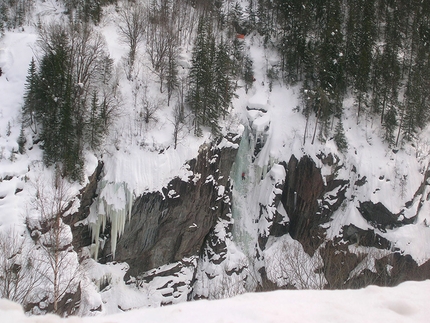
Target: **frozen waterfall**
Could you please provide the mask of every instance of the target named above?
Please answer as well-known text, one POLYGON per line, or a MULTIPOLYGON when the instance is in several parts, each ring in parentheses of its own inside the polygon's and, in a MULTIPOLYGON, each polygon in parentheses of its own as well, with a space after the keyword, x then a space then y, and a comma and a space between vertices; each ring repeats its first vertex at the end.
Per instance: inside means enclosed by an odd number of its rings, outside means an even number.
POLYGON ((93 251, 94 258, 97 259, 101 241, 103 243, 99 237, 100 233, 105 230, 107 220, 111 222, 111 249, 113 257, 115 256, 117 241, 124 231, 125 224, 127 217, 130 218, 133 199, 132 197, 132 193, 125 182, 117 183, 109 182, 105 181, 101 181, 99 185, 99 193, 96 201, 92 205, 90 211, 90 215, 88 219, 91 231, 94 250, 93 251))

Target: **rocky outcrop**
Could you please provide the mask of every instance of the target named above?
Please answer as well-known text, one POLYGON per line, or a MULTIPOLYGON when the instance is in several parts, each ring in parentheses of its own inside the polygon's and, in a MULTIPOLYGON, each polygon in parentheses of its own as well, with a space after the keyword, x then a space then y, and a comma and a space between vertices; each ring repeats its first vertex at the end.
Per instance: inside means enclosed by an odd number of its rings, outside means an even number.
MULTIPOLYGON (((350 181, 336 179, 333 175, 329 176, 324 180, 321 171, 310 157, 305 155, 299 161, 293 154, 286 166, 286 174, 285 185, 282 196, 282 202, 287 213, 290 219, 289 228, 289 232, 292 237, 302 243, 308 253, 312 254, 324 240, 324 232, 321 228, 321 225, 328 222, 331 216, 338 208, 345 199, 345 193, 350 181)), ((340 167, 339 161, 331 155, 319 157, 323 163, 335 168, 340 167)))
POLYGON ((380 235, 375 232, 375 230, 367 229, 369 230, 364 230, 352 224, 342 227, 342 236, 343 240, 350 244, 354 244, 367 247, 374 247, 380 249, 384 249, 389 250, 391 247, 391 243, 386 239, 380 235))
POLYGON ((307 156, 302 157, 300 161, 293 155, 290 159, 286 167, 287 172, 283 197, 283 202, 288 214, 290 218, 290 234, 295 238, 303 234, 306 228, 317 212, 319 207, 318 200, 322 198, 324 191, 324 183, 320 171, 316 166, 312 159, 307 156))
MULTIPOLYGON (((232 194, 231 169, 236 157, 239 138, 231 136, 201 147, 198 157, 188 162, 189 179, 174 178, 161 192, 146 193, 136 198, 132 207, 130 220, 126 222, 124 233, 118 240, 114 260, 111 251, 109 223, 100 236, 104 239, 100 253, 99 262, 119 261, 128 263, 129 269, 125 277, 127 283, 143 289, 149 285, 164 305, 192 299, 228 297, 248 290, 247 284, 253 279, 258 290, 270 290, 280 288, 298 288, 292 284, 281 286, 274 280, 265 261, 266 250, 277 240, 288 234, 302 245, 304 252, 314 259, 322 259, 313 274, 323 274, 327 283, 322 288, 358 288, 368 284, 393 285, 405 280, 425 277, 429 262, 420 266, 410 257, 400 254, 398 250, 392 250, 392 243, 384 237, 384 231, 414 222, 417 217, 405 218, 402 212, 393 215, 382 203, 359 201, 351 194, 346 197, 348 189, 365 186, 367 182, 366 176, 352 182, 338 177, 338 172, 343 166, 337 156, 320 154, 317 162, 325 168, 322 176, 322 170, 310 156, 305 155, 298 160, 293 154, 288 161, 270 165, 269 170, 261 175, 258 205, 259 214, 249 214, 256 231, 254 236, 253 259, 249 259, 240 251, 233 235, 235 223, 232 213, 232 194), (345 203, 354 203, 362 216, 373 228, 362 229, 353 224, 343 226, 338 236, 331 240, 327 239, 326 232, 334 213, 345 203)), ((75 249, 89 244, 88 227, 76 225, 88 215, 89 206, 96 195, 97 182, 103 165, 99 165, 86 188, 81 191, 82 202, 78 211, 65 219, 73 228, 75 249)), ((416 206, 418 200, 428 199, 427 176, 413 199, 406 207, 416 206)), ((243 184, 239 171, 237 175, 239 183, 243 184)), ((252 149, 250 156, 255 158, 256 151, 252 149)))
MULTIPOLYGON (((286 233, 301 243, 305 252, 312 256, 316 251, 324 264, 317 270, 323 273, 326 280, 325 288, 358 288, 373 284, 392 286, 407 279, 424 279, 429 276, 425 269, 429 267, 430 261, 420 266, 409 256, 402 254, 399 250, 393 249, 391 241, 384 237, 384 233, 388 230, 415 223, 417 215, 407 218, 404 214, 405 210, 401 210, 398 214, 393 214, 381 203, 374 203, 370 201, 356 201, 360 214, 374 229, 361 229, 353 224, 345 225, 337 237, 332 240, 326 239, 326 230, 329 226, 333 215, 346 200, 346 193, 351 185, 350 181, 337 178, 337 172, 342 166, 336 156, 321 154, 317 156, 325 167, 330 167, 332 171, 327 175, 323 176, 321 170, 309 156, 304 156, 299 160, 293 155, 287 163, 283 164, 286 170, 286 177, 282 195, 282 202, 289 218, 289 222, 280 227, 272 223, 271 237, 281 236, 286 233)), ((405 204, 408 208, 415 204, 415 200, 419 199, 417 214, 420 210, 424 200, 428 198, 428 172, 426 172, 423 183, 418 190, 412 202, 405 204)), ((264 290, 273 289, 274 285, 265 274, 265 268, 261 267, 260 271, 262 282, 260 288, 264 290)), ((353 183, 353 187, 358 187, 366 185, 367 179, 363 177, 353 183)), ((295 288, 292 286, 282 286, 286 288, 295 288)), ((265 244, 260 244, 263 250, 265 244)), ((355 197, 351 196, 351 203, 355 197)))
POLYGON ((399 214, 394 214, 389 211, 382 203, 378 202, 376 204, 370 201, 366 201, 364 202, 360 202, 359 210, 364 219, 365 219, 374 227, 385 232, 388 229, 392 229, 404 225, 413 223, 415 217, 409 218, 404 218, 401 211, 399 214))
POLYGON ((70 225, 72 229, 73 239, 73 244, 75 251, 79 251, 83 247, 90 245, 92 243, 90 234, 88 226, 80 222, 87 218, 90 212, 90 207, 94 200, 97 196, 97 189, 100 178, 103 168, 103 162, 99 161, 97 166, 95 170, 92 175, 88 179, 88 184, 80 190, 80 194, 76 197, 80 200, 80 204, 77 212, 69 214, 63 218, 64 223, 70 225))
MULTIPOLYGON (((225 138, 211 144, 201 147, 198 157, 188 163, 189 169, 194 174, 184 181, 179 178, 174 178, 162 192, 148 193, 138 197, 133 204, 130 220, 126 223, 124 233, 118 241, 115 260, 127 262, 130 267, 128 274, 132 276, 139 276, 147 271, 169 263, 179 262, 183 259, 199 255, 205 238, 219 217, 228 212, 227 206, 223 203, 231 167, 235 157, 237 146, 236 138, 232 135, 227 138, 229 145, 223 145, 225 138)), ((112 261, 109 243, 105 243, 105 247, 100 253, 101 261, 112 261)))
POLYGON ((197 255, 189 258, 184 258, 179 261, 156 268, 146 272, 142 275, 138 276, 138 278, 128 283, 134 283, 137 288, 144 288, 150 284, 161 297, 161 305, 168 305, 186 301, 191 299, 191 295, 193 290, 193 282, 197 265, 197 255))
POLYGON ((48 302, 49 297, 47 295, 39 301, 34 303, 32 302, 27 303, 24 308, 25 312, 38 315, 40 314, 55 313, 65 317, 73 315, 77 315, 81 300, 81 287, 79 284, 76 291, 72 293, 66 292, 63 296, 59 301, 57 305, 58 309, 57 313, 55 312, 53 303, 48 302))

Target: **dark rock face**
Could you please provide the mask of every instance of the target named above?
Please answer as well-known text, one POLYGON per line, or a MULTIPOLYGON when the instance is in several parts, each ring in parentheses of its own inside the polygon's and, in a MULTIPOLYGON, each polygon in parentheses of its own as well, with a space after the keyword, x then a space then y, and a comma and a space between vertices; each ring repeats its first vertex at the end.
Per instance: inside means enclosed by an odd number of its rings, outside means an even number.
POLYGON ((383 204, 379 202, 375 204, 369 200, 364 202, 360 202, 360 205, 358 209, 363 217, 365 219, 373 226, 383 231, 404 225, 413 223, 415 218, 409 218, 411 219, 404 218, 401 220, 399 219, 402 214, 394 214, 389 211, 383 204))
POLYGON ((89 231, 88 226, 82 224, 78 225, 75 224, 83 220, 89 216, 90 211, 90 207, 94 199, 97 195, 96 193, 98 184, 103 168, 103 162, 99 161, 97 166, 93 174, 88 178, 89 180, 88 184, 81 190, 78 196, 80 200, 80 205, 78 211, 63 218, 64 223, 71 226, 72 230, 73 238, 73 245, 75 250, 78 251, 83 247, 90 245, 92 243, 91 239, 91 235, 89 231))
POLYGON ((33 310, 37 308, 37 312, 38 314, 42 313, 46 314, 47 313, 54 313, 60 315, 65 317, 77 314, 80 304, 81 300, 81 287, 79 284, 76 292, 72 293, 65 293, 63 297, 59 301, 57 305, 59 310, 55 313, 53 303, 48 303, 48 296, 45 296, 43 299, 36 303, 29 303, 25 304, 24 311, 31 314, 33 310))
MULTIPOLYGON (((283 235, 287 231, 293 238, 301 243, 305 251, 311 255, 317 250, 324 264, 319 270, 323 273, 327 281, 325 288, 359 288, 372 284, 387 286, 392 286, 408 279, 421 280, 429 277, 430 261, 420 266, 408 255, 403 255, 397 250, 392 250, 392 243, 383 237, 383 233, 394 228, 410 224, 416 220, 416 216, 409 218, 403 217, 403 211, 393 215, 382 203, 374 203, 370 201, 359 202, 358 209, 363 218, 375 228, 364 230, 352 224, 343 227, 340 236, 331 241, 326 239, 323 224, 329 223, 333 214, 346 199, 346 192, 350 185, 349 180, 341 180, 336 178, 336 172, 341 166, 336 157, 321 155, 317 156, 323 164, 332 168, 332 173, 322 178, 321 171, 310 157, 305 156, 298 160, 293 155, 284 166, 286 170, 286 178, 282 196, 282 203, 290 219, 289 223, 280 230, 274 224, 271 236, 283 235), (348 247, 352 245, 366 247, 370 247, 366 253, 353 253, 348 247)), ((430 173, 426 172, 423 183, 413 198, 423 200, 429 198, 423 195, 430 173)), ((259 287, 263 290, 270 290, 274 287, 264 274, 264 268, 261 268, 261 277, 264 284, 259 287)), ((352 184, 359 187, 367 184, 366 176, 352 184)), ((417 215, 422 205, 418 204, 417 215)), ((405 206, 410 208, 412 201, 405 206)), ((263 250, 265 244, 260 244, 263 250)))
POLYGON ((327 285, 326 288, 333 289, 341 289, 347 287, 344 283, 348 281, 348 278, 351 272, 360 262, 363 258, 348 251, 348 244, 342 243, 338 241, 328 241, 320 251, 320 255, 323 261, 323 268, 321 268, 327 281, 327 285))
POLYGON ((181 301, 186 301, 191 299, 193 285, 193 281, 195 276, 195 270, 197 266, 197 257, 192 257, 190 258, 185 258, 168 266, 154 269, 146 272, 136 280, 136 285, 139 289, 146 284, 150 284, 155 279, 162 277, 164 278, 163 283, 158 285, 156 289, 162 296, 161 305, 168 305, 180 302, 181 301), (191 276, 190 273, 194 273, 191 276))
POLYGON ((342 232, 343 240, 350 244, 355 244, 367 247, 375 247, 379 249, 383 249, 388 250, 391 248, 391 243, 373 230, 367 229, 369 230, 364 230, 359 228, 352 224, 342 227, 342 232))
MULTIPOLYGON (((220 264, 226 260, 227 248, 226 240, 232 238, 232 230, 233 224, 232 215, 229 209, 230 205, 230 198, 225 200, 225 211, 229 212, 223 212, 218 219, 219 222, 222 223, 224 231, 227 233, 225 238, 221 239, 213 227, 208 234, 205 240, 203 251, 201 257, 212 263, 216 265, 220 264)), ((227 191, 226 192, 227 196, 231 197, 230 187, 226 187, 227 191)))
POLYGON ((299 161, 292 155, 287 165, 287 172, 282 201, 290 219, 290 235, 296 240, 309 242, 313 241, 311 232, 317 228, 319 220, 315 217, 319 207, 318 200, 322 198, 324 191, 324 183, 320 171, 312 160, 307 156, 302 157, 299 161))
MULTIPOLYGON (((128 274, 132 276, 137 276, 149 270, 166 264, 180 261, 185 258, 199 255, 206 237, 218 218, 226 214, 228 210, 223 202, 225 187, 228 183, 228 178, 236 153, 236 148, 217 148, 220 141, 202 147, 197 158, 189 162, 189 169, 194 173, 186 183, 178 178, 173 179, 162 192, 145 194, 137 198, 133 206, 130 220, 126 224, 124 233, 118 241, 115 260, 127 262, 130 266, 128 274)), ((100 255, 106 261, 112 260, 110 254, 110 244, 106 243, 100 255)), ((230 135, 229 139, 233 140, 230 135)))
MULTIPOLYGON (((270 179, 271 185, 271 193, 269 199, 265 201, 260 201, 258 206, 259 208, 258 218, 254 220, 258 223, 262 222, 267 224, 259 228, 257 232, 258 236, 258 240, 256 254, 256 259, 260 260, 260 254, 266 247, 269 237, 270 236, 279 237, 289 232, 290 223, 282 206, 282 196, 285 186, 285 182, 284 178, 276 178, 270 175, 270 170, 266 177, 266 181, 270 179)), ((277 165, 281 167, 285 167, 285 165, 277 165)))
MULTIPOLYGON (((287 173, 282 198, 282 202, 287 212, 290 219, 289 230, 290 235, 295 239, 301 242, 307 252, 312 254, 315 250, 324 240, 324 233, 321 229, 320 225, 329 221, 332 214, 341 204, 345 198, 345 192, 349 184, 349 181, 338 180, 331 176, 327 178, 325 184, 319 168, 317 168, 315 163, 309 156, 303 156, 299 162, 293 154, 286 166, 287 173), (325 197, 325 193, 334 192, 330 194, 325 197)), ((332 155, 321 157, 322 161, 327 163, 331 166, 335 165, 336 161, 332 155)))
POLYGON ((291 220, 291 230, 290 232, 294 237, 302 233, 306 224, 306 220, 309 219, 315 215, 318 209, 318 199, 321 199, 324 191, 324 185, 320 170, 316 166, 312 159, 307 156, 302 157, 300 161, 297 160, 295 156, 292 155, 287 165, 287 173, 283 198, 284 204, 291 220))
MULTIPOLYGON (((226 277, 233 275, 246 279, 247 263, 230 264, 228 255, 234 223, 231 212, 231 185, 229 177, 237 151, 237 146, 227 145, 220 149, 219 141, 202 147, 197 158, 187 163, 192 174, 187 181, 176 177, 160 192, 149 193, 138 197, 133 204, 131 218, 126 224, 124 233, 118 240, 115 259, 112 258, 109 240, 109 226, 102 234, 105 238, 104 248, 99 253, 101 262, 116 261, 127 262, 130 268, 125 279, 138 288, 155 281, 157 277, 164 277, 163 286, 154 286, 164 299, 160 302, 164 305, 188 299, 206 298, 211 296, 196 293, 200 275, 206 275, 209 281, 215 278, 214 266, 229 266, 225 273, 226 277), (209 270, 198 271, 199 262, 207 262, 209 270)), ((331 167, 332 172, 324 177, 312 158, 304 156, 299 160, 293 155, 288 162, 281 163, 287 174, 273 181, 273 195, 267 203, 260 204, 260 211, 256 219, 268 224, 258 233, 254 261, 264 262, 263 254, 270 236, 276 238, 288 234, 301 243, 306 253, 312 255, 317 251, 324 264, 315 270, 324 274, 327 281, 325 288, 359 288, 369 284, 394 285, 408 279, 425 279, 430 271, 430 261, 420 266, 409 256, 401 255, 398 250, 392 250, 391 242, 382 236, 384 231, 414 222, 416 217, 404 218, 403 213, 393 214, 381 203, 375 204, 369 201, 359 201, 358 211, 374 228, 364 230, 352 224, 343 227, 340 236, 331 241, 327 240, 325 231, 333 214, 346 200, 346 193, 350 186, 366 186, 367 179, 362 177, 354 183, 337 178, 337 172, 342 166, 337 156, 320 154, 318 158, 326 166, 331 167), (354 253, 350 248, 359 247, 370 247, 368 253, 354 253)), ((73 242, 76 250, 91 243, 88 227, 74 225, 88 216, 89 207, 96 196, 97 182, 103 167, 101 162, 81 193, 81 204, 79 211, 64 219, 73 229, 73 242)), ((261 280, 258 290, 270 290, 280 288, 267 277, 266 269, 263 265, 258 270, 261 280)), ((429 198, 424 195, 430 174, 430 170, 425 176, 423 183, 407 207, 413 206, 416 199, 424 200, 429 198)), ((228 140, 237 144, 239 138, 233 139, 231 135, 228 140)), ((293 288, 287 285, 282 288, 293 288)), ((351 195, 351 203, 355 197, 351 195)))

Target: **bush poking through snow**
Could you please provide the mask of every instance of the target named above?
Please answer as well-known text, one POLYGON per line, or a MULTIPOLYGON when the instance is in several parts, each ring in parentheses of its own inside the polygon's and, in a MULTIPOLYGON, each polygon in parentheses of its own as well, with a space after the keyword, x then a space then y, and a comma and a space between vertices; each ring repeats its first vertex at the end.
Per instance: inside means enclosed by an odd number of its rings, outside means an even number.
POLYGON ((34 250, 34 246, 31 241, 28 241, 27 236, 25 232, 20 233, 14 229, 10 229, 0 233, 0 298, 4 298, 25 305, 30 301, 33 293, 42 283, 42 277, 35 267, 34 261, 32 257, 34 250))

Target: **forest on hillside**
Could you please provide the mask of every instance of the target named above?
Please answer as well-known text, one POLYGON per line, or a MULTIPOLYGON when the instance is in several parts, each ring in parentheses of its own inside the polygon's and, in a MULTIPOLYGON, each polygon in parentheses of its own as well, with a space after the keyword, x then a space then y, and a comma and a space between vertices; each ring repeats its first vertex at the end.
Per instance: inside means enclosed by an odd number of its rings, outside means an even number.
MULTIPOLYGON (((164 104, 171 106, 174 117, 174 140, 176 144, 179 129, 187 124, 197 136, 206 128, 216 135, 222 133, 219 120, 228 116, 230 103, 238 86, 244 86, 246 91, 253 86, 253 63, 241 38, 256 34, 263 39, 265 49, 276 52, 279 60, 267 62, 266 72, 270 88, 275 84, 301 85, 301 106, 296 107, 308 118, 317 118, 318 129, 312 130, 321 142, 333 136, 340 151, 347 148, 342 121, 343 102, 346 97, 353 97, 357 124, 370 117, 380 120, 382 137, 390 146, 400 146, 404 141, 413 141, 417 132, 428 124, 430 116, 428 106, 430 98, 430 2, 423 0, 300 0, 253 0, 243 1, 221 0, 153 0, 149 1, 83 0, 63 1, 65 18, 45 23, 33 16, 34 0, 2 0, 0 4, 0 31, 23 28, 32 23, 37 28, 39 36, 35 56, 29 67, 22 113, 23 129, 31 128, 43 145, 45 165, 61 165, 62 175, 76 181, 82 178, 83 150, 98 150, 114 119, 121 102, 118 69, 125 71, 126 78, 131 82, 136 78, 136 55, 145 55, 151 64, 151 70, 158 79, 160 93, 167 98, 164 104), (114 65, 107 49, 105 40, 96 27, 103 19, 106 6, 114 6, 118 16, 117 31, 129 54, 119 67, 114 65), (192 59, 185 75, 181 74, 181 51, 192 44, 192 59)), ((139 102, 142 123, 150 123, 158 106, 141 91, 134 100, 139 102)), ((20 153, 24 150, 24 136, 20 139, 20 153)))

